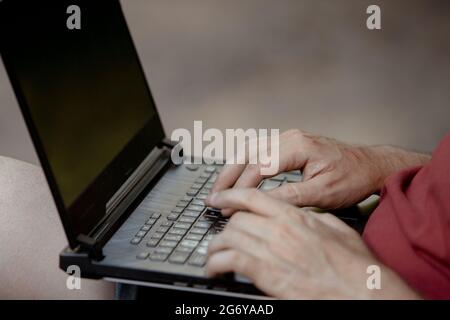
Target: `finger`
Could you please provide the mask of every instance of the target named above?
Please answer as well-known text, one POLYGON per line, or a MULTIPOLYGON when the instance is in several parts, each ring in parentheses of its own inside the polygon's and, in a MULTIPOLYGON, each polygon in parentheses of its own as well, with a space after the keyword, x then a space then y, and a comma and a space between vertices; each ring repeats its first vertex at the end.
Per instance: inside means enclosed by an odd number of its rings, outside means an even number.
POLYGON ((218 176, 210 192, 218 192, 232 187, 241 174, 245 168, 246 164, 226 164, 218 176))
POLYGON ((258 164, 248 164, 244 169, 234 185, 235 188, 253 188, 258 186, 261 181, 265 178, 261 173, 261 166, 258 164))
POLYGON ((212 188, 212 192, 216 192, 227 189, 233 187, 245 168, 249 160, 247 159, 253 158, 257 148, 255 150, 255 144, 257 147, 257 143, 253 139, 247 142, 246 142, 243 149, 238 149, 238 153, 233 155, 229 156, 223 169, 212 188))
POLYGON ((250 255, 241 252, 237 250, 225 250, 217 252, 209 257, 206 266, 206 275, 209 277, 214 277, 218 275, 230 272, 234 272, 244 276, 255 282, 261 263, 259 263, 258 259, 250 255))
MULTIPOLYGON (((297 164, 296 157, 296 147, 290 139, 282 138, 277 144, 277 148, 273 148, 272 144, 265 149, 271 150, 271 158, 277 158, 278 163, 276 172, 269 174, 263 174, 263 169, 265 166, 260 162, 258 158, 249 158, 247 165, 233 187, 240 188, 250 188, 258 186, 261 181, 265 178, 268 178, 276 175, 282 172, 298 169, 297 165, 303 165, 301 162, 297 164), (273 153, 277 150, 277 154, 273 153)), ((261 151, 258 155, 258 157, 261 155, 261 151)))
POLYGON ((246 233, 262 241, 270 238, 270 236, 273 232, 273 224, 267 218, 256 215, 249 212, 237 211, 231 218, 227 224, 224 230, 231 229, 238 230, 246 233))
POLYGON ((326 178, 320 176, 303 182, 293 183, 287 183, 279 187, 269 191, 266 193, 270 196, 297 206, 314 206, 321 207, 327 201, 328 201, 323 193, 326 187, 326 178))
POLYGON ((209 195, 208 203, 209 202, 211 206, 218 208, 231 208, 249 211, 253 213, 269 217, 273 216, 280 212, 288 210, 291 206, 283 202, 273 198, 262 192, 255 189, 233 189, 223 191, 209 195))
POLYGON ((233 215, 237 210, 232 208, 223 208, 225 209, 221 209, 221 214, 225 217, 229 217, 233 215))
POLYGON ((246 254, 255 256, 256 258, 263 259, 267 254, 265 244, 261 240, 254 237, 246 233, 239 230, 234 229, 228 229, 213 238, 208 247, 208 255, 210 256, 220 251, 225 250, 231 249, 238 250, 246 254))

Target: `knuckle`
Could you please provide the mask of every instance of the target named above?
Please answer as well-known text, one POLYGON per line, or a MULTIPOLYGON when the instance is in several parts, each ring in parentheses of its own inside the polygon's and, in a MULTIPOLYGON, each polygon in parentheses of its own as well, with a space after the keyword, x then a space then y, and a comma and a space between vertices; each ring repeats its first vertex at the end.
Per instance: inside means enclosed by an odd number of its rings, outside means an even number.
POLYGON ((303 131, 299 129, 295 128, 294 129, 290 129, 285 132, 286 136, 293 137, 298 137, 303 136, 303 131))

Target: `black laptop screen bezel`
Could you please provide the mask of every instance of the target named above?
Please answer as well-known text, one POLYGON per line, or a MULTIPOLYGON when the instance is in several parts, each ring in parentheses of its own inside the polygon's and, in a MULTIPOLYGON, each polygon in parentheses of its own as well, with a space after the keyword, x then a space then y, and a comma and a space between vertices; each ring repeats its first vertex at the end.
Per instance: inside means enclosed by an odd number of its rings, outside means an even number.
MULTIPOLYGON (((99 222, 105 217, 107 204, 110 199, 125 182, 148 155, 166 136, 146 77, 119 1, 111 0, 109 5, 117 5, 120 13, 118 17, 124 25, 134 54, 145 84, 151 104, 154 108, 154 113, 152 117, 144 126, 124 147, 109 164, 69 207, 65 205, 36 127, 35 126, 26 100, 13 67, 8 62, 8 49, 2 42, 0 49, 2 59, 23 116, 51 191, 65 231, 70 246, 73 250, 80 244, 77 238, 80 234, 90 235, 99 222), (71 217, 84 217, 77 222, 71 217)), ((2 28, 1 33, 10 31, 2 28)))

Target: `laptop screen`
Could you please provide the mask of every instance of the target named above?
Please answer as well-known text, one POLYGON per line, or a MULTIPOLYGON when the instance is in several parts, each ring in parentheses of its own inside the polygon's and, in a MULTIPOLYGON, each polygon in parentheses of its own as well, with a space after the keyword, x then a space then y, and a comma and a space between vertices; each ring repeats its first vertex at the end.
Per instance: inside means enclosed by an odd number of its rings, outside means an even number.
POLYGON ((118 1, 35 1, 5 0, 2 4, 2 20, 2 57, 5 52, 5 64, 13 80, 16 91, 20 91, 20 102, 33 129, 41 152, 41 159, 48 167, 65 210, 69 212, 72 226, 76 228, 75 233, 86 232, 101 218, 101 214, 88 214, 88 205, 104 212, 105 202, 132 171, 149 150, 163 137, 163 131, 118 1), (80 10, 77 17, 80 29, 67 27, 73 11, 67 12, 69 6, 76 4, 80 10), (145 144, 139 145, 137 139, 145 144))

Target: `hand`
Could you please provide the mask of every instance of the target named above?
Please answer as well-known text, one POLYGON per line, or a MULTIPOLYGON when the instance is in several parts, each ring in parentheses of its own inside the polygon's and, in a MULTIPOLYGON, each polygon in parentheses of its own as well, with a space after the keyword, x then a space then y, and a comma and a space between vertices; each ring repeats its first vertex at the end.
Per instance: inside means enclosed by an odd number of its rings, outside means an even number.
MULTIPOLYGON (((289 183, 270 191, 270 195, 298 206, 313 206, 328 209, 348 207, 357 203, 374 193, 379 192, 387 176, 399 170, 409 167, 423 164, 430 160, 430 156, 407 151, 388 146, 364 146, 345 144, 333 139, 314 135, 298 130, 290 130, 280 135, 279 146, 279 173, 298 169, 302 170, 303 181, 299 183, 289 183)), ((247 188, 256 187, 266 176, 261 175, 261 164, 248 164, 255 154, 248 154, 244 165, 226 165, 222 171, 211 191, 216 192, 232 187, 239 188, 247 188)), ((233 210, 225 209, 223 214, 230 214, 233 210)))
POLYGON ((262 192, 252 189, 232 189, 211 195, 209 202, 217 208, 234 208, 241 210, 234 214, 222 233, 216 236, 209 245, 209 257, 206 268, 207 276, 215 276, 222 273, 233 272, 240 274, 252 280, 255 286, 270 296, 287 299, 321 299, 412 298, 418 298, 417 294, 413 291, 393 272, 380 264, 367 248, 357 233, 334 216, 327 214, 319 214, 303 210, 273 198, 262 192), (381 269, 381 290, 369 290, 366 284, 368 276, 366 270, 369 265, 378 265, 381 269))

